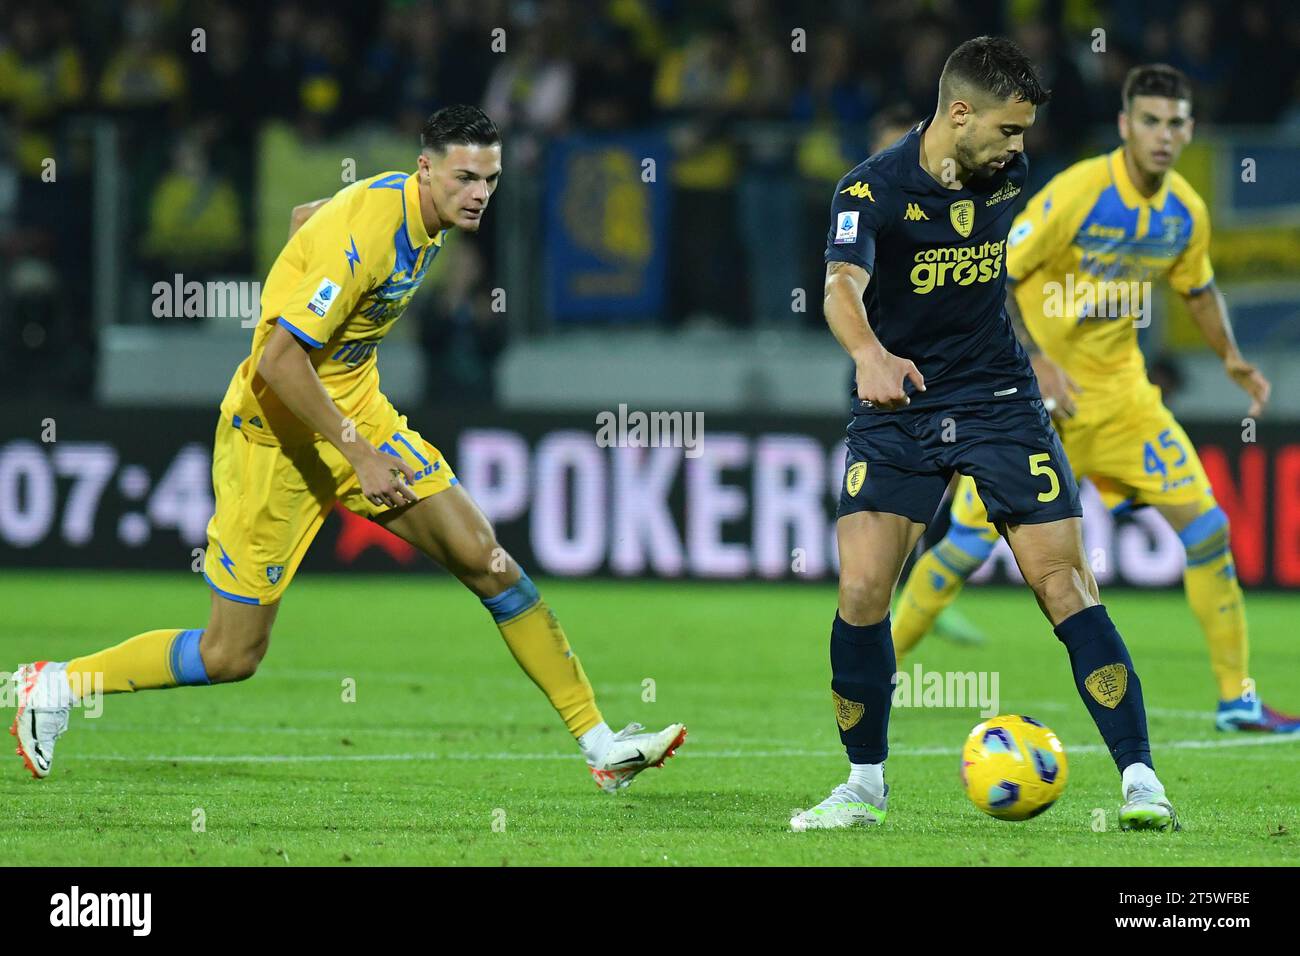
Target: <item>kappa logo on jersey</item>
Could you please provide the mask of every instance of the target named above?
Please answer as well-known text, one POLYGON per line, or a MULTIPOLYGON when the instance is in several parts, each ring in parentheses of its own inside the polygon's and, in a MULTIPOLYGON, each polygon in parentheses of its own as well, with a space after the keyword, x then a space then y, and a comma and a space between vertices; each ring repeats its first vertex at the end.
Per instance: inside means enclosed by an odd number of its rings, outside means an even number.
POLYGON ((973 228, 974 212, 974 202, 968 199, 954 202, 950 207, 950 221, 957 233, 964 238, 968 238, 973 228))
POLYGON ((272 585, 277 584, 283 575, 284 569, 284 565, 270 565, 265 568, 267 578, 272 585))
POLYGON ((905 220, 912 221, 929 220, 928 215, 915 203, 908 203, 904 218, 905 220))
POLYGON ((837 222, 837 229, 833 244, 843 244, 856 242, 858 232, 859 212, 855 210, 842 213, 837 222))
POLYGON ((866 198, 873 202, 875 201, 868 184, 859 180, 851 186, 840 191, 840 194, 848 194, 857 199, 866 198))
POLYGON ((340 285, 325 277, 321 282, 307 306, 309 310, 321 317, 325 316, 329 310, 341 287, 340 285))
POLYGON ((1018 195, 1020 191, 1020 187, 1013 185, 1009 180, 991 196, 986 202, 986 206, 992 206, 1002 202, 1013 198, 1018 195))

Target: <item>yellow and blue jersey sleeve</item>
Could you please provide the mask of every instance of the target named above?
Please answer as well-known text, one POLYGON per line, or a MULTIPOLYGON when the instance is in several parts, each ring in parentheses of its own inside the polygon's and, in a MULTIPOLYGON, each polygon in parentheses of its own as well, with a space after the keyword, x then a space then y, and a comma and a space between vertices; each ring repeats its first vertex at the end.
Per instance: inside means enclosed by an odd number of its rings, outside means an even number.
POLYGON ((1076 164, 1056 176, 1031 199, 1014 221, 1008 237, 1006 266, 1008 278, 1014 282, 1020 282, 1041 268, 1055 269, 1073 244, 1076 234, 1096 199, 1099 186, 1104 180, 1104 156, 1076 164))
POLYGON ((315 213, 292 238, 269 274, 264 298, 267 304, 276 304, 274 320, 312 348, 323 348, 352 314, 363 297, 375 283, 376 272, 386 275, 392 242, 374 214, 367 215, 367 205, 354 192, 367 188, 366 181, 347 187, 315 213))
POLYGON ((1169 286, 1176 292, 1183 295, 1194 294, 1204 290, 1212 284, 1214 275, 1209 253, 1211 227, 1207 208, 1203 200, 1180 177, 1171 184, 1171 191, 1187 210, 1192 222, 1191 234, 1187 246, 1176 260, 1168 273, 1169 286))

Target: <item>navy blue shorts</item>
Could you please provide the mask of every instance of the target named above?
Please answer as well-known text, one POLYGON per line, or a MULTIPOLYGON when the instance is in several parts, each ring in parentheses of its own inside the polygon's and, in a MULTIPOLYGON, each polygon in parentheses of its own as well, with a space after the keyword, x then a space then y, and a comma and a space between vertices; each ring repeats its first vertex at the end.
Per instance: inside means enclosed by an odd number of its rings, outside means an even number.
POLYGON ((973 478, 992 524, 1001 529, 1006 525, 1044 523, 1082 515, 1078 487, 1059 439, 1041 400, 1000 402, 938 410, 860 413, 851 420, 846 437, 848 456, 837 516, 867 511, 899 514, 924 525, 932 521, 954 471, 973 478))

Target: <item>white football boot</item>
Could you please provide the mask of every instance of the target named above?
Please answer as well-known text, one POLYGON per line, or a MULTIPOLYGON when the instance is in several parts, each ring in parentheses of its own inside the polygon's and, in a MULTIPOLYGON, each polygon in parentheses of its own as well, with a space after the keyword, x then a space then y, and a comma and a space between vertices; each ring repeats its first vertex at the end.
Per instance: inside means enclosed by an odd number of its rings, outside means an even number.
POLYGON ((598 788, 606 793, 614 793, 629 786, 637 774, 651 767, 660 767, 685 742, 687 730, 684 724, 675 723, 656 733, 639 733, 644 727, 638 723, 632 723, 613 736, 603 753, 589 763, 589 770, 598 788))
POLYGON ((883 794, 875 795, 849 783, 843 783, 834 788, 829 796, 815 807, 798 813, 790 820, 790 828, 796 832, 821 829, 835 829, 859 826, 872 826, 882 824, 886 818, 889 787, 885 785, 883 794))
POLYGON ((27 769, 39 780, 48 776, 52 763, 55 742, 68 728, 72 696, 66 676, 64 663, 41 661, 20 666, 13 676, 16 685, 18 706, 10 733, 17 738, 17 751, 27 769))
POLYGON ((1120 826, 1122 830, 1139 830, 1176 831, 1182 829, 1176 813, 1160 784, 1135 783, 1124 790, 1124 802, 1119 813, 1120 826))

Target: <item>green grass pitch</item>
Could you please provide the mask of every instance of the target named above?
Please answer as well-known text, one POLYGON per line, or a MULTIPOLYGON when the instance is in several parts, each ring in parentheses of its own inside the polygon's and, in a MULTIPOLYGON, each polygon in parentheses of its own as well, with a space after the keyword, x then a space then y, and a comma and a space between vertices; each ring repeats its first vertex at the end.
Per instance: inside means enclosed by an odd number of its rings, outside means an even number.
MULTIPOLYGON (((432 575, 422 578, 302 576, 285 599, 263 669, 244 684, 110 696, 98 720, 74 712, 49 780, 32 781, 12 752, 0 766, 0 858, 49 865, 926 865, 1274 865, 1300 862, 1300 740, 1218 734, 1210 718, 1215 696, 1202 637, 1179 593, 1105 595, 1143 680, 1157 766, 1185 822, 1181 834, 1125 833, 1115 828, 1119 780, 1072 685, 1067 658, 1026 590, 971 591, 960 607, 994 639, 971 649, 929 639, 914 658, 929 670, 997 671, 1002 711, 1034 714, 1060 734, 1070 760, 1070 784, 1058 805, 1028 823, 1005 823, 983 816, 967 803, 957 781, 957 752, 979 715, 976 709, 895 709, 891 725, 890 818, 880 830, 794 834, 786 826, 791 811, 818 801, 845 773, 829 696, 828 631, 835 603, 833 586, 542 581, 541 586, 586 665, 609 724, 687 722, 691 736, 677 757, 613 798, 597 793, 575 748, 545 700, 516 667, 483 609, 454 582, 432 575), (344 702, 344 678, 355 679, 355 702, 344 702)), ((0 580, 0 668, 38 658, 65 659, 151 628, 203 626, 209 595, 201 580, 178 575, 6 572, 0 580)), ((1300 707, 1300 646, 1295 639, 1296 597, 1250 594, 1253 665, 1263 698, 1286 710, 1300 707)))

